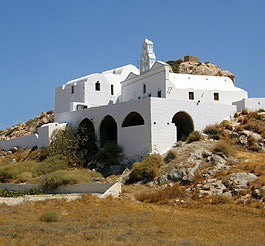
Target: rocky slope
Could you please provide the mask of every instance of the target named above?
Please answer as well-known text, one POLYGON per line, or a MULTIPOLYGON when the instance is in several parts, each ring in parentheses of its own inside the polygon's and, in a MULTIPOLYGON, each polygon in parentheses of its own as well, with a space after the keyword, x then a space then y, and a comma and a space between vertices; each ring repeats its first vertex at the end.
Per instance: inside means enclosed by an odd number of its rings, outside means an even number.
POLYGON ((11 127, 5 130, 0 131, 0 141, 7 140, 18 137, 29 135, 35 133, 37 133, 37 128, 43 125, 44 124, 50 123, 54 121, 54 110, 49 110, 51 111, 41 113, 40 115, 24 123, 21 123, 17 125, 11 127))
POLYGON ((235 82, 235 75, 230 72, 229 71, 220 69, 218 66, 212 63, 208 62, 200 62, 200 59, 195 57, 190 57, 188 58, 184 57, 187 59, 180 59, 176 61, 168 61, 167 63, 171 66, 172 72, 176 73, 187 74, 201 75, 220 76, 230 77, 234 84, 235 82))

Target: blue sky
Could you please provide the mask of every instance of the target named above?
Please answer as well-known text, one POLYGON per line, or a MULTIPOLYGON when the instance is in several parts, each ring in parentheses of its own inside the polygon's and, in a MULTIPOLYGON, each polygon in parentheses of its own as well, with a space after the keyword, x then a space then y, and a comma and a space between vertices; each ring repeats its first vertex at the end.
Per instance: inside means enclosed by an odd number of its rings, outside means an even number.
POLYGON ((0 0, 0 101, 1 105, 0 124, 1 130, 34 117, 44 111, 48 111, 54 107, 54 88, 70 80, 91 73, 99 72, 131 63, 135 65, 140 58, 142 42, 146 36, 154 42, 154 49, 158 60, 164 61, 182 58, 186 54, 200 57, 202 62, 211 61, 223 69, 227 69, 236 75, 236 84, 249 92, 250 97, 265 97, 265 14, 265 0, 248 1, 244 0, 191 0, 187 1, 171 0, 64 0, 0 0))

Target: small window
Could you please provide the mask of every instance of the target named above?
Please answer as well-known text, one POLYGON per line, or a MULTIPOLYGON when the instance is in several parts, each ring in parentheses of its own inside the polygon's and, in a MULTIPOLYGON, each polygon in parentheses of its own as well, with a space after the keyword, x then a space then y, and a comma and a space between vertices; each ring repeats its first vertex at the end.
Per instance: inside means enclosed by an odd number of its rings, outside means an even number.
POLYGON ((95 89, 96 91, 100 91, 100 82, 98 80, 95 85, 95 89))
POLYGON ((141 99, 141 97, 138 97, 138 99, 141 99))
POLYGON ((151 97, 151 93, 150 94, 149 92, 148 97, 151 97))
POLYGON ((114 95, 114 85, 111 84, 111 95, 114 95))
POLYGON ((189 92, 189 100, 194 100, 194 92, 189 92))
POLYGON ((71 89, 71 93, 74 94, 74 86, 72 86, 71 89))
POLYGON ((143 84, 143 94, 147 93, 146 92, 146 84, 143 84))
POLYGON ((219 93, 214 93, 214 100, 217 101, 219 100, 219 93))
POLYGON ((157 96, 161 98, 161 90, 159 90, 157 95, 159 95, 157 96))

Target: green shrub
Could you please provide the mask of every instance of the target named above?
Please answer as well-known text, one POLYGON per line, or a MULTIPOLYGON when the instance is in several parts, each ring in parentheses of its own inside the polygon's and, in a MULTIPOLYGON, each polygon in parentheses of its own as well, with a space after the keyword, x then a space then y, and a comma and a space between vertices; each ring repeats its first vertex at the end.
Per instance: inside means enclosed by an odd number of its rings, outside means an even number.
POLYGON ((17 178, 19 182, 25 182, 29 181, 32 177, 32 173, 30 172, 23 172, 19 174, 18 174, 16 178, 17 178))
POLYGON ((59 170, 63 170, 67 168, 67 162, 60 156, 53 156, 51 157, 50 157, 41 162, 37 163, 37 164, 34 170, 34 175, 37 176, 43 175, 49 173, 59 170))
POLYGON ((220 136, 220 132, 217 126, 218 125, 208 125, 208 127, 207 125, 203 131, 203 133, 207 134, 209 138, 216 140, 219 140, 220 136))
POLYGON ((129 182, 134 182, 136 181, 153 179, 158 175, 159 168, 164 164, 162 158, 159 154, 153 154, 143 161, 144 162, 135 163, 131 172, 129 175, 129 182))
POLYGON ((202 138, 202 136, 199 131, 195 131, 191 132, 187 138, 187 143, 191 143, 196 141, 200 141, 202 138))
POLYGON ((177 158, 177 152, 174 150, 169 150, 163 160, 164 160, 165 163, 168 163, 173 160, 177 158))
POLYGON ((16 180, 20 182, 25 182, 29 180, 30 178, 35 177, 59 170, 66 169, 67 167, 67 162, 64 160, 59 156, 55 156, 49 158, 42 162, 30 161, 21 162, 13 163, 10 164, 1 168, 0 169, 0 182, 4 182, 12 180, 16 180))
POLYGON ((213 146, 212 151, 212 152, 216 154, 220 153, 223 154, 228 157, 232 155, 233 153, 233 148, 227 143, 223 141, 221 141, 217 143, 213 146))
POLYGON ((184 60, 182 59, 180 59, 175 61, 173 60, 165 62, 170 65, 172 69, 173 72, 175 73, 179 73, 179 67, 182 62, 184 62, 184 60))
POLYGON ((259 109, 258 112, 260 113, 265 112, 265 109, 259 109))
POLYGON ((48 212, 44 213, 41 217, 40 220, 48 223, 53 222, 57 222, 59 221, 59 217, 57 213, 58 212, 48 212))
POLYGON ((0 190, 0 197, 10 197, 14 198, 23 196, 28 195, 38 195, 43 194, 41 190, 31 189, 29 189, 29 190, 13 192, 14 191, 0 190))
POLYGON ((119 146, 115 144, 111 143, 106 143, 103 149, 99 150, 95 156, 95 160, 100 163, 104 164, 104 167, 107 167, 112 165, 116 165, 120 163, 122 161, 123 157, 122 152, 122 148, 119 146))
POLYGON ((67 126, 65 130, 59 129, 61 130, 55 130, 52 135, 48 150, 50 155, 60 155, 64 156, 70 165, 77 165, 86 166, 87 163, 91 161, 97 152, 96 138, 95 133, 84 126, 80 126, 79 128, 72 128, 67 126))
POLYGON ((43 189, 55 189, 60 186, 69 184, 90 183, 92 182, 92 178, 97 177, 102 177, 102 175, 94 171, 86 170, 82 169, 84 170, 78 169, 80 170, 61 170, 50 173, 42 177, 40 181, 40 184, 43 189))
POLYGON ((31 174, 36 166, 37 162, 33 161, 26 161, 26 162, 19 163, 21 162, 16 163, 12 163, 8 165, 1 168, 0 169, 0 181, 3 182, 10 180, 18 179, 19 175, 20 175, 27 172, 31 174))

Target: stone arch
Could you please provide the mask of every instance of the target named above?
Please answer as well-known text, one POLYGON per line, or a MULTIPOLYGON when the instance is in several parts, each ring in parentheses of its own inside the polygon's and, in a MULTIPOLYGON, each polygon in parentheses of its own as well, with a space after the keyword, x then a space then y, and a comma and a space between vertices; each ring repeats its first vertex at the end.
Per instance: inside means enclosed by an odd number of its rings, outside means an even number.
POLYGON ((122 126, 123 127, 128 127, 133 126, 144 125, 145 123, 143 118, 139 113, 135 112, 132 112, 128 114, 123 121, 122 126))
POLYGON ((117 135, 118 131, 117 128, 117 124, 115 120, 112 116, 108 115, 106 116, 105 116, 100 125, 100 147, 104 147, 104 146, 106 142, 110 142, 116 144, 117 144, 117 135))
POLYGON ((177 141, 181 141, 179 140, 185 141, 189 134, 194 131, 194 126, 192 117, 187 113, 183 111, 180 111, 174 115, 172 119, 172 123, 174 123, 177 129, 176 128, 177 134, 177 141))

